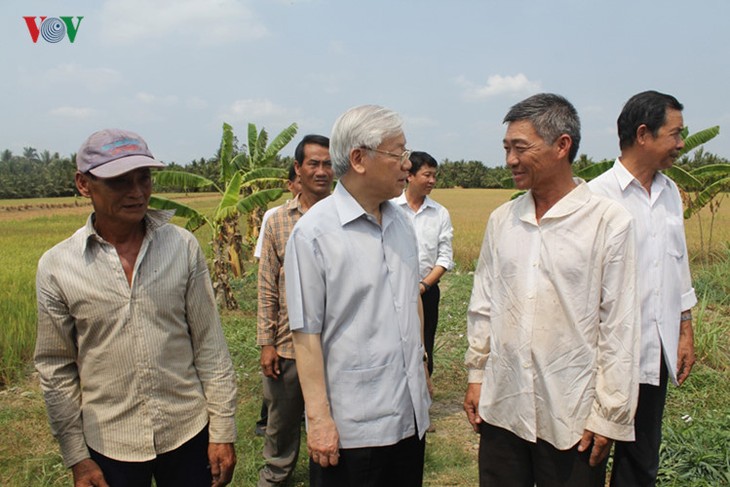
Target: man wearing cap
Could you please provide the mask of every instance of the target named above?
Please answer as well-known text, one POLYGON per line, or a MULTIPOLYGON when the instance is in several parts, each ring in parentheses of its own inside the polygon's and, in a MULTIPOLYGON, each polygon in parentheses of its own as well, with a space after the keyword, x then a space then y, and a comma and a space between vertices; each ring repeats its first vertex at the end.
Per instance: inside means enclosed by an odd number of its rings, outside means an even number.
POLYGON ((94 210, 83 228, 42 255, 37 271, 38 329, 35 356, 52 432, 59 442, 65 466, 72 468, 75 486, 150 485, 153 476, 158 486, 218 486, 230 483, 236 460, 234 449, 236 386, 232 365, 221 327, 205 259, 194 235, 168 222, 172 213, 147 209, 151 193, 151 168, 164 166, 153 158, 144 140, 136 133, 113 129, 93 133, 78 151, 75 181, 80 194, 91 199, 94 210))

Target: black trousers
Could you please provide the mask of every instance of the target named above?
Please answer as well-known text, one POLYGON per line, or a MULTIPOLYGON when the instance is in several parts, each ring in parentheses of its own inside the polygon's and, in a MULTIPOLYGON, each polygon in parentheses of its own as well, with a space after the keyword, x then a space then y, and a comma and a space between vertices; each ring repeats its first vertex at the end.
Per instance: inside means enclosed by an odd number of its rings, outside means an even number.
POLYGON ((665 403, 668 380, 668 371, 662 355, 660 378, 660 386, 654 386, 647 384, 640 384, 637 412, 635 418, 635 442, 615 442, 614 461, 611 473, 611 487, 628 487, 655 486, 659 465, 659 451, 662 435, 662 420, 665 403))
POLYGON ((605 478, 606 460, 601 465, 594 467, 589 466, 590 448, 581 454, 577 450, 577 444, 569 450, 559 450, 550 444, 540 439, 535 443, 527 441, 507 430, 482 422, 480 426, 479 467, 480 487, 565 487, 605 487, 605 478))
POLYGON ((100 467, 108 484, 113 487, 150 487, 153 476, 158 487, 210 487, 212 480, 207 453, 209 444, 208 427, 206 426, 200 433, 176 449, 159 455, 153 460, 142 462, 127 462, 115 460, 89 449, 91 457, 100 467))
POLYGON ((433 352, 439 312, 440 291, 438 284, 434 284, 428 291, 424 292, 421 296, 423 306, 424 318, 424 346, 428 356, 428 368, 429 374, 433 374, 433 352))
POLYGON ((338 466, 322 468, 322 487, 422 487, 425 449, 425 438, 419 440, 415 434, 393 445, 378 447, 372 447, 349 449, 341 449, 338 466))

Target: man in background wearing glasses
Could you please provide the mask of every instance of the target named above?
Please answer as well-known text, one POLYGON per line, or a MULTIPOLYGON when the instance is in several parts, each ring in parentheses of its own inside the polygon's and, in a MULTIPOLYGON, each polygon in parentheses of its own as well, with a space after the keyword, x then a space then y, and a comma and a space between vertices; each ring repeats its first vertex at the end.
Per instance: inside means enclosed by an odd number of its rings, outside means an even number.
POLYGON ((285 262, 287 305, 308 423, 308 450, 313 460, 323 467, 323 486, 422 486, 425 433, 429 425, 430 396, 424 360, 421 309, 418 285, 418 246, 413 226, 390 199, 403 192, 410 164, 401 118, 395 112, 378 106, 366 105, 347 110, 334 124, 329 151, 339 183, 332 196, 315 205, 297 223, 288 242, 285 262))

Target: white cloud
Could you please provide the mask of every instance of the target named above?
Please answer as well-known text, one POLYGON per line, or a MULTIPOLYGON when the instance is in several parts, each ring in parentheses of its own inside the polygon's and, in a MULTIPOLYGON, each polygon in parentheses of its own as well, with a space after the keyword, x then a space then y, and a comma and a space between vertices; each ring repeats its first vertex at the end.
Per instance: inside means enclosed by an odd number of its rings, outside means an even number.
POLYGON ((534 93, 540 91, 541 87, 540 83, 535 81, 530 81, 524 74, 520 73, 514 76, 493 75, 488 77, 486 85, 478 85, 468 80, 462 76, 456 79, 456 83, 460 85, 464 88, 464 96, 468 99, 484 99, 501 95, 524 94, 534 93))
POLYGON ((144 0, 107 0, 102 9, 102 32, 112 43, 127 44, 146 42, 150 40, 173 40, 177 43, 193 44, 216 45, 238 40, 257 39, 267 35, 267 30, 246 2, 235 0, 216 0, 212 1, 188 0, 158 0, 151 2, 144 0))
POLYGON ((260 125, 264 122, 286 123, 290 123, 298 118, 298 113, 276 104, 267 99, 241 99, 233 102, 230 106, 221 116, 222 119, 230 123, 237 122, 251 122, 260 125))
POLYGON ((65 118, 78 120, 89 119, 97 113, 95 109, 90 108, 86 107, 82 107, 62 106, 53 109, 49 111, 49 114, 55 116, 65 118))

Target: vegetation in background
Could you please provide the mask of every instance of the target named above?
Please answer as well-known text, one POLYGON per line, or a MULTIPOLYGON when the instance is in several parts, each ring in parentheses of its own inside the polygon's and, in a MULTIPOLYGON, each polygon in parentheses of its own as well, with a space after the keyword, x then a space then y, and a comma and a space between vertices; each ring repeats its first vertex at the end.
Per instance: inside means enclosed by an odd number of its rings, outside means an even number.
POLYGON ((178 217, 186 218, 185 228, 194 231, 206 224, 212 231, 211 247, 213 254, 213 286, 218 300, 229 310, 237 309, 237 302, 233 294, 229 280, 231 275, 235 278, 242 277, 244 270, 244 247, 239 225, 240 216, 256 222, 261 219, 249 218, 251 214, 264 211, 268 203, 279 198, 283 192, 282 187, 287 179, 287 172, 282 169, 264 166, 276 158, 277 154, 296 134, 297 127, 294 123, 283 131, 267 146, 268 137, 264 128, 257 134, 255 125, 249 123, 249 155, 244 152, 236 153, 232 127, 224 122, 220 151, 220 186, 213 181, 200 175, 168 169, 154 173, 155 182, 164 185, 181 185, 186 188, 214 188, 220 195, 218 206, 211 217, 190 206, 175 200, 156 195, 151 198, 150 206, 160 209, 174 209, 178 217))

